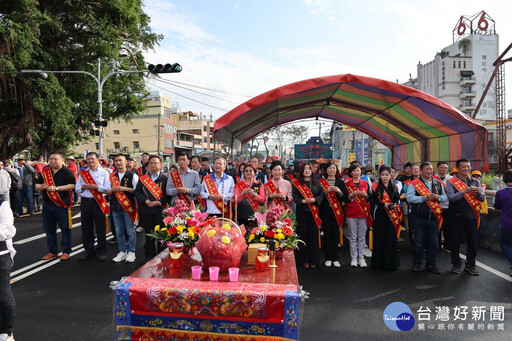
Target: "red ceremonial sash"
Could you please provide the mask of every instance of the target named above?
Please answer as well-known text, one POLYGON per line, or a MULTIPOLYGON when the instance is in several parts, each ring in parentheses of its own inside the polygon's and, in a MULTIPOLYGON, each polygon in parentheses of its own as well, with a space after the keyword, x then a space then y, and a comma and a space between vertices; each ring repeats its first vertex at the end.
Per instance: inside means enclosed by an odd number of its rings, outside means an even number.
MULTIPOLYGON (((60 197, 56 191, 54 192, 48 192, 47 190, 47 194, 52 201, 53 202, 58 206, 60 207, 67 208, 71 207, 73 202, 72 197, 72 192, 68 190, 69 194, 69 203, 67 206, 65 203, 60 197)), ((41 173, 44 181, 47 186, 55 186, 55 185, 51 171, 50 167, 49 166, 45 168, 44 168, 41 173)))
POLYGON ((142 166, 136 169, 138 174, 139 178, 142 177, 143 173, 142 175, 142 166))
POLYGON ((327 192, 328 187, 330 186, 327 180, 325 179, 319 179, 320 183, 322 187, 326 194, 327 199, 330 204, 334 214, 335 215, 338 226, 340 227, 343 225, 344 221, 341 205, 340 205, 335 193, 331 191, 332 192, 327 192))
MULTIPOLYGON (((254 197, 248 193, 247 193, 243 195, 245 196, 244 197, 249 203, 254 212, 255 212, 260 208, 260 204, 256 201, 254 197)), ((245 181, 240 181, 235 185, 239 190, 241 192, 249 187, 245 181)))
POLYGON ((204 208, 206 208, 206 200, 203 198, 199 196, 196 197, 198 198, 196 198, 200 205, 204 208))
POLYGON ((141 176, 140 180, 150 192, 157 201, 160 201, 163 195, 162 191, 151 178, 148 174, 141 176))
MULTIPOLYGON (((273 180, 271 179, 264 185, 267 190, 268 190, 269 194, 277 194, 279 193, 278 189, 273 182, 273 180)), ((282 198, 275 197, 277 198, 272 199, 276 204, 282 206, 286 211, 287 207, 286 204, 282 198)))
MULTIPOLYGON (((353 198, 356 202, 362 211, 364 212, 366 220, 368 226, 372 226, 373 224, 373 220, 370 214, 370 212, 369 203, 365 200, 359 196, 353 196, 353 198)), ((358 189, 353 182, 353 180, 349 180, 349 181, 345 183, 348 193, 349 194, 350 194, 358 189)), ((359 181, 363 181, 365 180, 361 180, 359 181)))
MULTIPOLYGON (((395 230, 397 234, 398 239, 401 231, 401 228, 402 212, 400 204, 397 204, 393 210, 385 209, 389 217, 395 228, 395 230)), ((384 189, 382 198, 379 195, 379 200, 384 204, 386 203, 393 204, 393 203, 387 192, 384 189)), ((378 184, 375 184, 371 187, 375 192, 376 188, 377 190, 378 184)))
MULTIPOLYGON (((425 201, 431 209, 434 214, 439 225, 439 229, 442 229, 441 228, 443 221, 442 213, 443 211, 438 201, 425 201)), ((424 197, 429 194, 431 194, 427 187, 421 180, 417 179, 416 179, 410 183, 414 188, 420 195, 424 197)))
POLYGON ((413 180, 409 179, 403 182, 406 186, 410 185, 408 184, 413 180))
MULTIPOLYGON (((106 201, 104 196, 97 190, 89 190, 93 196, 95 200, 100 207, 102 211, 105 215, 109 215, 109 208, 106 201)), ((97 185, 95 181, 89 171, 85 170, 84 170, 80 172, 80 174, 85 184, 90 184, 97 185)))
MULTIPOLYGON (((480 215, 479 215, 481 208, 481 203, 476 197, 475 193, 470 192, 464 194, 464 197, 470 205, 473 210, 477 220, 478 225, 479 227, 480 221, 480 215)), ((462 180, 457 177, 452 178, 447 181, 450 181, 456 189, 460 192, 466 188, 468 187, 462 180)))
MULTIPOLYGON (((293 184, 299 191, 305 199, 310 198, 314 198, 313 194, 312 193, 309 188, 305 185, 301 185, 298 179, 293 179, 292 182, 293 184)), ((317 206, 312 203, 309 203, 308 205, 316 223, 317 227, 321 227, 322 221, 319 216, 319 211, 317 206)))
POLYGON ((439 181, 440 181, 444 188, 446 185, 441 178, 436 175, 432 175, 432 179, 433 178, 439 181))
MULTIPOLYGON (((207 175, 209 176, 205 176, 203 180, 207 188, 210 195, 219 195, 219 193, 214 180, 213 179, 211 175, 207 175)), ((223 217, 230 219, 231 215, 229 205, 224 203, 223 200, 217 200, 212 202, 214 203, 214 204, 220 212, 222 212, 223 217)))
MULTIPOLYGON (((183 183, 180 175, 179 170, 174 170, 169 173, 169 175, 175 187, 176 188, 181 187, 185 187, 183 183)), ((191 203, 191 201, 185 193, 182 193, 177 195, 179 199, 185 201, 185 202, 189 207, 191 203)))
POLYGON ((241 181, 241 178, 238 176, 236 176, 236 179, 237 183, 241 181))
MULTIPOLYGON (((122 207, 133 221, 136 223, 138 217, 137 212, 133 205, 128 198, 125 192, 114 192, 117 199, 122 207)), ((117 187, 121 186, 119 179, 117 175, 117 172, 112 172, 109 177, 111 182, 112 187, 117 187)))

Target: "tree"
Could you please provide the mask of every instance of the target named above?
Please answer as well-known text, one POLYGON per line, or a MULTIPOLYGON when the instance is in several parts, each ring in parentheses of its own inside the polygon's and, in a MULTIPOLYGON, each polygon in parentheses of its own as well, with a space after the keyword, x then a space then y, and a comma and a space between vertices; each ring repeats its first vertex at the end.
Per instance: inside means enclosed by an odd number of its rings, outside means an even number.
MULTIPOLYGON (((82 139, 82 134, 88 131, 97 114, 97 84, 86 75, 70 74, 49 74, 48 80, 18 78, 18 71, 24 69, 59 70, 75 70, 86 71, 96 74, 96 62, 99 57, 104 67, 101 72, 103 76, 117 69, 131 70, 146 69, 142 51, 154 48, 162 37, 151 32, 148 15, 143 12, 141 0, 112 1, 108 0, 86 1, 18 0, 0 2, 0 120, 1 124, 0 153, 1 158, 9 157, 24 149, 29 149, 35 154, 55 149, 64 149, 82 139)), ((138 73, 110 78, 103 88, 103 115, 104 119, 127 118, 142 112, 145 87, 143 76, 138 73)))
POLYGON ((292 125, 285 127, 284 134, 290 137, 292 141, 296 144, 299 144, 304 143, 309 134, 308 132, 308 128, 309 127, 300 125, 301 126, 293 125, 292 125))
POLYGON ((465 56, 466 54, 466 53, 471 43, 471 40, 467 38, 464 38, 459 41, 458 46, 459 49, 462 49, 462 53, 463 52, 465 56))

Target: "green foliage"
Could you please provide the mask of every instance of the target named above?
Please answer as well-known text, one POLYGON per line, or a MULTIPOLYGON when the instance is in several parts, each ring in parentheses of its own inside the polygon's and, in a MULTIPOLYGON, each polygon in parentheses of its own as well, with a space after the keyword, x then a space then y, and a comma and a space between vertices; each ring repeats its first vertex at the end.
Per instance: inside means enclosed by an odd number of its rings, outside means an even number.
MULTIPOLYGON (((98 112, 97 95, 97 84, 90 76, 78 74, 49 74, 48 80, 18 78, 18 70, 31 69, 89 72, 97 76, 97 59, 102 61, 101 78, 116 70, 145 70, 145 64, 142 51, 154 48, 162 37, 151 32, 149 25, 150 18, 143 12, 142 0, 100 0, 93 2, 78 0, 17 0, 0 2, 0 118, 2 133, 0 137, 0 157, 8 157, 26 148, 36 153, 57 149, 64 149, 81 139, 81 134, 89 129, 98 112)), ((145 85, 142 73, 110 77, 103 87, 103 115, 105 119, 128 118, 144 110, 142 98, 136 94, 145 94, 145 85)))

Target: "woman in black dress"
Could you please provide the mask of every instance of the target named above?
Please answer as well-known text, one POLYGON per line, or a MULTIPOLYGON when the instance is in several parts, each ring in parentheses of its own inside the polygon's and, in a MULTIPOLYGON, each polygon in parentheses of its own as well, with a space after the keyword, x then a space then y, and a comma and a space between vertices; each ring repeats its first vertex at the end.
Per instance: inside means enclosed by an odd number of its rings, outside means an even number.
POLYGON ((302 264, 304 268, 315 268, 319 262, 319 254, 318 235, 319 228, 316 224, 312 213, 308 204, 310 203, 316 206, 320 205, 323 199, 324 193, 319 181, 315 177, 313 173, 313 167, 311 163, 307 162, 300 167, 298 179, 293 180, 292 196, 296 205, 296 211, 297 233, 300 239, 306 243, 306 245, 300 244, 296 254, 297 258, 296 260, 298 264, 302 264), (304 198, 297 187, 297 185, 304 185, 312 192, 313 198, 304 198))
POLYGON ((323 247, 325 256, 325 267, 340 267, 340 263, 338 257, 338 245, 340 242, 340 231, 343 226, 339 226, 332 206, 327 197, 329 192, 334 192, 336 196, 335 203, 339 209, 339 210, 342 217, 342 203, 343 193, 347 193, 343 180, 341 180, 337 166, 331 161, 326 162, 324 180, 328 182, 328 186, 325 192, 325 196, 320 206, 320 217, 322 220, 322 230, 324 234, 324 243, 323 247))
POLYGON ((386 211, 395 209, 399 202, 400 197, 397 188, 391 180, 391 168, 386 165, 382 165, 379 169, 379 182, 373 186, 372 199, 376 207, 375 216, 373 227, 373 246, 371 267, 389 270, 397 270, 400 264, 397 243, 397 234, 394 226, 386 211), (383 203, 385 192, 391 201, 391 203, 383 203))

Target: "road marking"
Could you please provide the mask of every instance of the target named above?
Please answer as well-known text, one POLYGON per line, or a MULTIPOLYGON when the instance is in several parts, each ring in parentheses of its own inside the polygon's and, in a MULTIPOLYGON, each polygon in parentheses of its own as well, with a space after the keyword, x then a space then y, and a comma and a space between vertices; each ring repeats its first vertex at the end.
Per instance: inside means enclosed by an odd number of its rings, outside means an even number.
MULTIPOLYGON (((501 272, 497 270, 478 261, 476 261, 476 265, 504 279, 510 282, 512 282, 512 277, 501 272)), ((466 256, 462 254, 459 254, 462 259, 466 260, 466 256)))
MULTIPOLYGON (((46 261, 42 260, 11 273, 11 278, 10 282, 11 284, 30 276, 49 267, 62 262, 59 258, 50 261, 46 261), (34 268, 35 266, 36 268, 21 275, 13 278, 17 274, 28 270, 34 268)), ((84 251, 83 244, 80 244, 72 248, 72 250, 76 250, 71 252, 70 256, 76 255, 84 251)), ((108 241, 114 237, 110 232, 105 239, 108 241)))
MULTIPOLYGON (((43 234, 36 235, 28 238, 13 242, 14 245, 21 245, 38 239, 46 237, 46 235, 45 233, 41 233, 43 234)), ((77 222, 79 223, 72 224, 72 229, 76 227, 81 226, 81 222, 77 222)), ((60 233, 61 232, 59 228, 56 233, 60 233)))

